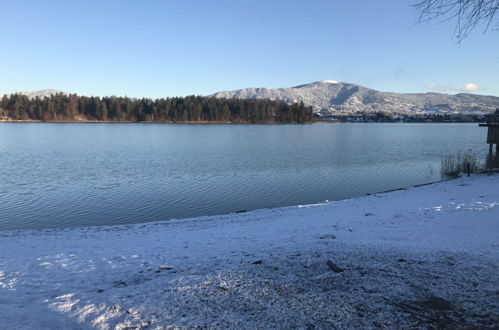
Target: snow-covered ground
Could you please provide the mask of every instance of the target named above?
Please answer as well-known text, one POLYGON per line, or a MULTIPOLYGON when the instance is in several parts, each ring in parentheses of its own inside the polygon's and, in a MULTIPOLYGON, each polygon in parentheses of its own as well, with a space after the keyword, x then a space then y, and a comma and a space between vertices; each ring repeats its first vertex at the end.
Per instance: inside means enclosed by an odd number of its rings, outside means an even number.
POLYGON ((421 187, 318 205, 290 207, 235 214, 123 226, 39 231, 0 232, 0 329, 167 328, 332 328, 469 327, 499 327, 499 175, 464 178, 421 187))

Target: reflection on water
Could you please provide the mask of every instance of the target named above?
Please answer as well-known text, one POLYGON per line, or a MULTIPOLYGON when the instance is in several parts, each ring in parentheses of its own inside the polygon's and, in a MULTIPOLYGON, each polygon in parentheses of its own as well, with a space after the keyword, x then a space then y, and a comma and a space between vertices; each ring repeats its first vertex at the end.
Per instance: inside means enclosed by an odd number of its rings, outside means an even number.
POLYGON ((489 153, 485 158, 485 167, 486 171, 497 172, 499 171, 499 153, 497 152, 495 153, 489 153))
POLYGON ((254 209, 313 203, 352 197, 440 180, 442 155, 469 150, 484 156, 488 150, 485 140, 486 132, 474 124, 321 124, 299 125, 213 125, 149 124, 84 124, 0 123, 0 229, 53 228, 134 223, 227 213, 254 209))

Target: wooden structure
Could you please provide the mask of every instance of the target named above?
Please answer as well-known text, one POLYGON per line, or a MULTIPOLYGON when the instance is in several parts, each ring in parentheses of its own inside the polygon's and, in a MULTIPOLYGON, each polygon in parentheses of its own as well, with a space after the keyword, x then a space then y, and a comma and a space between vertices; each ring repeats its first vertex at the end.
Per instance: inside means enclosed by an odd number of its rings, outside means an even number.
POLYGON ((486 123, 482 124, 479 124, 479 126, 484 127, 488 127, 487 142, 489 145, 489 152, 492 153, 494 143, 495 145, 496 143, 496 152, 499 152, 499 110, 497 110, 494 114, 490 114, 485 117, 486 123))

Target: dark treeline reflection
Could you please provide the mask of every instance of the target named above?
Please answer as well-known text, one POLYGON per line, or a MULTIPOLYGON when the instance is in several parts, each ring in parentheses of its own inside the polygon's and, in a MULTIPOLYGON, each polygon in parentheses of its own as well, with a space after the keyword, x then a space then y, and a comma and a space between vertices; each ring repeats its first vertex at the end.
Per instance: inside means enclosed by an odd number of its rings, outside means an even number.
POLYGON ((305 107, 303 103, 288 104, 280 101, 249 99, 220 99, 208 97, 192 96, 155 99, 156 100, 146 98, 138 99, 123 97, 93 97, 79 96, 75 94, 67 95, 60 93, 48 97, 31 99, 24 95, 17 94, 5 95, 0 102, 0 116, 13 120, 70 121, 93 120, 97 121, 170 122, 222 122, 245 123, 301 123, 310 121, 312 117, 312 111, 310 107, 305 107))

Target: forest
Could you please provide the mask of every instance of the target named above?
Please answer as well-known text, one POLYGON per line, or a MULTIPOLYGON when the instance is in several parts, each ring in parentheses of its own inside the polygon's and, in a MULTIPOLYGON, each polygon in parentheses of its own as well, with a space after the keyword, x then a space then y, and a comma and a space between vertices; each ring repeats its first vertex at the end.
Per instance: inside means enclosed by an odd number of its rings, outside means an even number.
POLYGON ((19 94, 4 95, 0 102, 0 119, 9 120, 60 121, 102 121, 125 122, 214 122, 237 123, 302 123, 311 121, 313 115, 311 107, 307 107, 302 103, 289 104, 281 101, 276 101, 256 99, 221 99, 209 97, 193 96, 152 99, 146 98, 138 99, 126 97, 90 97, 73 94, 68 95, 59 93, 49 97, 39 98, 29 98, 25 95, 19 94))

